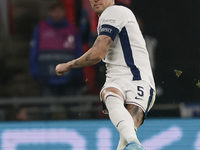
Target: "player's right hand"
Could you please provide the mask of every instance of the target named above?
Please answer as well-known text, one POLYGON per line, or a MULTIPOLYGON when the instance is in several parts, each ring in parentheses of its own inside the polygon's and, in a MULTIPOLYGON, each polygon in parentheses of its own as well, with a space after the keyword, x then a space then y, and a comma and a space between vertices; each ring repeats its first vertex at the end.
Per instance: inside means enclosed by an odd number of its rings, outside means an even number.
POLYGON ((70 67, 68 63, 61 63, 63 64, 58 64, 55 69, 57 75, 60 76, 62 75, 69 70, 70 70, 70 67))

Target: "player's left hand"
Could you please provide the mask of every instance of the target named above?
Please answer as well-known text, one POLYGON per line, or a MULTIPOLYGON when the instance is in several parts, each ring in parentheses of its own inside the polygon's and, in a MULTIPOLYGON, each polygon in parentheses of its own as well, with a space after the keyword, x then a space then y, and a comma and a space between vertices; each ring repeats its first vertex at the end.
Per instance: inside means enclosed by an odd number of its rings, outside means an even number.
POLYGON ((55 69, 57 75, 60 76, 64 74, 66 72, 70 70, 70 64, 68 63, 61 63, 63 64, 58 64, 55 69))

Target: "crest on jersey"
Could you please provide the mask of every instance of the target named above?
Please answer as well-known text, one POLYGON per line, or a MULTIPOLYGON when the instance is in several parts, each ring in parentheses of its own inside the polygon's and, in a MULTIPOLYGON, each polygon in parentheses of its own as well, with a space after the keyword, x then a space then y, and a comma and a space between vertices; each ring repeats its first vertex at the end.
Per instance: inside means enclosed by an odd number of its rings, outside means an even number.
POLYGON ((115 23, 117 21, 114 19, 103 19, 103 23, 110 23, 108 22, 112 23, 115 23))

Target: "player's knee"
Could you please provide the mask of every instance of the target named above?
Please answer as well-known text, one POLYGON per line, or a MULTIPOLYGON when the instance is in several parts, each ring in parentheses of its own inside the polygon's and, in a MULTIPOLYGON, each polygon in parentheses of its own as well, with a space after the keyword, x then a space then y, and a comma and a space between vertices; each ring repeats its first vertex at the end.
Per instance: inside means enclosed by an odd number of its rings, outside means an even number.
POLYGON ((123 101, 124 99, 123 95, 118 89, 112 87, 104 89, 102 93, 101 92, 101 97, 104 103, 105 103, 105 101, 109 94, 111 97, 111 95, 114 96, 121 98, 123 101))
POLYGON ((110 98, 119 99, 120 99, 120 101, 124 102, 122 97, 117 94, 113 92, 108 92, 104 94, 104 98, 103 98, 105 102, 110 98))

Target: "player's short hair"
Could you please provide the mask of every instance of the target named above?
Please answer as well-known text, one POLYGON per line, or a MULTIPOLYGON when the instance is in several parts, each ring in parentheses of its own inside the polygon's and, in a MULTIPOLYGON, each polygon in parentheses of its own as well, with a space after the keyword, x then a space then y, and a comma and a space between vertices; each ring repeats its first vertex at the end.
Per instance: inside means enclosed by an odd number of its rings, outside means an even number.
POLYGON ((56 8, 60 8, 64 10, 65 10, 64 4, 61 2, 57 2, 55 3, 51 5, 50 5, 48 9, 50 12, 55 10, 56 8))

